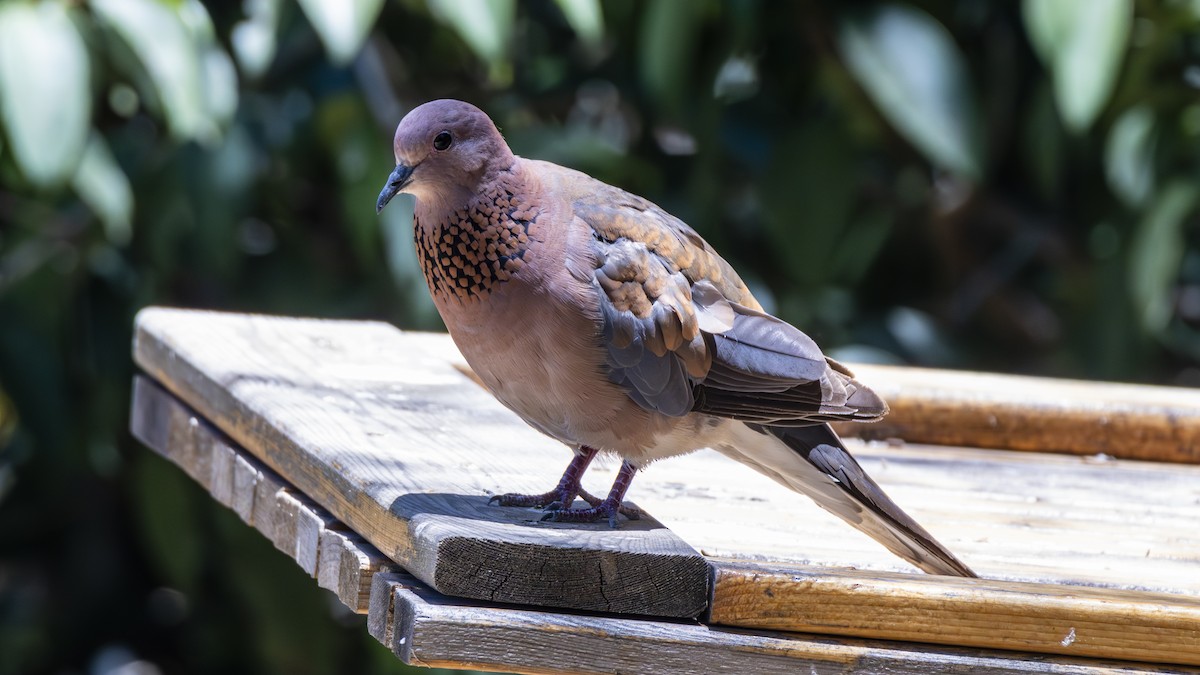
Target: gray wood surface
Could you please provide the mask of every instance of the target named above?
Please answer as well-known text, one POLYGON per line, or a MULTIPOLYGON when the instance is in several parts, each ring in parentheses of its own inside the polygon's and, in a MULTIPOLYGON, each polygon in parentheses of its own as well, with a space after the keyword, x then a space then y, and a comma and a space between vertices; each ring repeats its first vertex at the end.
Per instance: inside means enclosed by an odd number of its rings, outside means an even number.
POLYGON ((355 612, 367 614, 372 576, 378 572, 397 571, 395 564, 272 471, 266 468, 182 403, 149 379, 140 376, 135 379, 131 419, 131 433, 153 450, 178 466, 204 487, 220 502, 234 510, 248 524, 256 529, 318 581, 319 586, 335 593, 341 602, 355 612))
MULTIPOLYGON (((897 642, 853 640, 707 626, 696 623, 559 613, 454 600, 439 594, 397 569, 378 551, 254 459, 167 392, 145 378, 136 379, 131 429, 138 438, 179 466, 285 552, 348 606, 367 617, 369 631, 406 661, 420 665, 520 672, 652 672, 675 673, 734 672, 898 673, 1097 673, 1198 672, 1184 668, 930 646, 897 642)), ((762 625, 795 626, 793 616, 809 611, 786 603, 821 602, 821 593, 787 593, 788 585, 834 585, 844 594, 880 581, 869 574, 838 574, 805 569, 782 570, 772 566, 717 563, 725 572, 739 571, 739 585, 718 584, 718 591, 735 599, 722 604, 722 619, 736 622, 756 614, 759 621, 773 608, 776 614, 762 625), (755 584, 774 590, 769 594, 746 591, 755 584)), ((893 629, 897 623, 871 610, 871 603, 892 602, 894 610, 927 602, 934 594, 912 592, 913 583, 937 586, 936 578, 894 574, 886 592, 871 593, 843 608, 817 608, 825 612, 838 611, 859 623, 875 621, 893 629), (858 602, 861 611, 849 611, 858 602)), ((995 630, 973 629, 974 634, 1011 635, 1013 619, 1026 628, 1036 611, 1023 618, 998 616, 987 622, 995 630)), ((1014 599, 992 598, 966 611, 1000 611, 1014 599)), ((1000 584, 1000 594, 1016 588, 1000 584)), ((1063 591, 1047 587, 1046 595, 1063 591)), ((958 590, 946 592, 957 601, 958 590)))
MULTIPOLYGON (((490 494, 507 491, 540 492, 553 486, 571 451, 521 424, 502 406, 443 359, 428 355, 418 345, 405 342, 394 328, 381 324, 281 319, 151 308, 139 314, 134 352, 137 363, 203 417, 384 553, 440 592, 457 596, 545 606, 678 617, 697 616, 707 607, 709 567, 699 554, 649 514, 614 531, 605 524, 541 523, 539 511, 487 506, 490 494)), ((234 474, 222 464, 214 473, 223 504, 234 474)), ((287 518, 282 528, 297 526, 296 518, 287 518)))
MULTIPOLYGON (((982 575, 990 579, 1160 592, 1200 598, 1200 465, 1123 460, 1104 455, 1084 456, 918 444, 895 440, 866 442, 847 437, 847 446, 865 468, 906 511, 982 575)), ((709 450, 653 464, 636 477, 629 495, 695 548, 709 557, 884 571, 915 571, 865 535, 815 506, 807 497, 784 489, 754 470, 709 450)), ((1148 410, 1173 394, 1175 388, 1141 387, 1136 397, 1122 384, 1108 397, 1108 385, 1096 383, 1087 404, 1132 410, 1145 405, 1148 410)), ((402 339, 464 370, 468 367, 447 335, 404 333, 402 339)), ((964 377, 955 372, 913 369, 923 374, 924 388, 946 401, 964 377)), ((588 483, 599 490, 615 475, 616 463, 590 469, 588 483)), ((977 397, 979 385, 963 387, 966 398, 977 397)), ((1137 445, 1139 436, 1107 442, 1137 445)), ((871 430, 875 424, 848 427, 871 430)))
POLYGON ((726 629, 697 623, 567 614, 459 601, 440 596, 406 574, 379 574, 374 577, 369 626, 372 634, 407 663, 424 666, 529 673, 657 673, 698 674, 715 673, 794 674, 868 673, 875 675, 932 675, 944 673, 1054 674, 1185 673, 1192 669, 981 650, 946 648, 892 642, 839 639, 800 634, 726 629))

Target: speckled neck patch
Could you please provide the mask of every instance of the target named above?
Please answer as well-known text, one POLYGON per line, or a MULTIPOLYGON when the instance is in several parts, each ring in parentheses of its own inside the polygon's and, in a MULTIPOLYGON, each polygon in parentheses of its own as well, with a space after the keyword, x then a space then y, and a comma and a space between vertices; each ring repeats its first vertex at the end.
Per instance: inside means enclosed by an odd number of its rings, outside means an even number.
POLYGON ((464 301, 485 296, 501 284, 518 274, 525 265, 530 241, 530 227, 538 216, 537 208, 527 204, 509 188, 499 186, 487 194, 481 194, 472 204, 451 214, 444 221, 428 229, 415 222, 415 238, 420 263, 431 292, 444 297, 456 297, 464 301))

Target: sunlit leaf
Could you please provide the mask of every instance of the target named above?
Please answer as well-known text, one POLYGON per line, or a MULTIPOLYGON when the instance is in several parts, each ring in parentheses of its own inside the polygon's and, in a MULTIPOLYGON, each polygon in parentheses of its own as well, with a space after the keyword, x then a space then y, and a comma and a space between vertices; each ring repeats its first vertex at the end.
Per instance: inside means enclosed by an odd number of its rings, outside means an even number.
POLYGON ((237 107, 238 95, 237 73, 231 58, 217 40, 215 28, 205 6, 198 0, 187 0, 179 6, 179 14, 199 55, 205 112, 210 121, 219 127, 225 127, 232 119, 237 107))
POLYGON ((131 227, 134 199, 132 189, 126 176, 113 158, 105 141, 99 134, 93 132, 72 182, 73 189, 103 223, 107 240, 114 245, 122 246, 128 243, 131 237, 131 227))
POLYGON ((731 102, 739 101, 749 98, 758 92, 760 85, 760 77, 755 59, 747 56, 731 55, 720 68, 714 80, 713 95, 720 99, 731 102))
POLYGON ((982 161, 977 119, 964 58, 946 29, 931 16, 915 8, 902 5, 885 5, 869 12, 853 15, 843 22, 838 36, 841 52, 849 69, 892 125, 939 167, 972 177, 980 176, 982 161))
POLYGON ((223 49, 213 47, 205 50, 202 61, 205 96, 207 112, 211 119, 220 126, 224 126, 231 122, 236 111, 238 99, 238 86, 236 70, 230 57, 223 49))
POLYGON ((604 22, 599 0, 556 0, 567 21, 583 41, 590 45, 597 45, 603 40, 604 22))
POLYGON ((1073 132, 1082 133, 1090 127, 1111 96, 1128 42, 1134 13, 1133 0, 1024 0, 1023 17, 1032 45, 1049 71, 1054 85, 1055 99, 1065 124, 1073 132))
POLYGON ((239 66, 244 73, 252 78, 260 77, 266 72, 275 55, 281 0, 243 0, 243 10, 247 18, 235 25, 231 31, 230 40, 233 52, 239 66))
POLYGON ((1194 212, 1200 188, 1194 181, 1180 178, 1166 186, 1157 197, 1135 231, 1130 252, 1130 289, 1134 305, 1140 313, 1141 324, 1148 332, 1157 333, 1166 328, 1171 316, 1171 287, 1177 278, 1185 249, 1183 226, 1187 217, 1194 212))
POLYGON ((383 0, 299 0, 299 4, 320 38, 331 60, 336 64, 343 65, 349 62, 357 55, 376 20, 382 7, 383 0))
POLYGON ((150 77, 172 134, 181 139, 211 139, 217 132, 207 113, 203 68, 201 64, 201 54, 177 9, 153 0, 92 0, 91 7, 100 19, 107 24, 127 43, 150 77))
POLYGON ((1142 105, 1126 110, 1116 121, 1109 133, 1105 150, 1105 169, 1109 184, 1115 193, 1130 206, 1141 205, 1152 191, 1155 179, 1154 155, 1155 151, 1155 118, 1153 110, 1148 106, 1142 105))
POLYGON ((60 184, 72 176, 87 138, 91 115, 88 54, 64 4, 46 2, 41 4, 11 3, 0 4, 0 114, 15 161, 30 182, 43 187, 60 184))
POLYGON ((502 83, 509 78, 508 65, 515 11, 515 0, 427 0, 428 6, 433 15, 453 29, 479 58, 490 65, 493 83, 502 83))

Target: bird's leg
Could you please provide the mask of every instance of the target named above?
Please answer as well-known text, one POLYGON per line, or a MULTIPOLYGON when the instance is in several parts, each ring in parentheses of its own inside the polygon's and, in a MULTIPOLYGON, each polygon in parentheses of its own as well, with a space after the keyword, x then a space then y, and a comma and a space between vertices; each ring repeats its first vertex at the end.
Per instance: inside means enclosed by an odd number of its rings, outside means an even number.
MULTIPOLYGON (((627 505, 622 503, 618 508, 619 513, 626 516, 630 520, 639 520, 641 515, 639 507, 627 505)), ((593 507, 597 507, 602 503, 601 499, 591 494, 582 487, 580 487, 578 496, 586 501, 593 507)))
POLYGON ((557 487, 545 493, 530 495, 514 493, 495 495, 489 499, 488 504, 497 503, 501 506, 528 506, 545 507, 549 509, 561 509, 569 507, 582 490, 580 482, 584 472, 597 454, 597 450, 588 446, 581 446, 564 472, 557 487))
POLYGON ((623 461, 609 494, 605 499, 594 502, 588 501, 594 505, 586 509, 566 509, 550 511, 543 516, 540 520, 558 522, 594 522, 606 518, 611 528, 616 528, 616 515, 621 512, 627 514, 631 511, 640 516, 636 510, 630 509, 622 510, 622 501, 637 469, 630 461, 623 461))

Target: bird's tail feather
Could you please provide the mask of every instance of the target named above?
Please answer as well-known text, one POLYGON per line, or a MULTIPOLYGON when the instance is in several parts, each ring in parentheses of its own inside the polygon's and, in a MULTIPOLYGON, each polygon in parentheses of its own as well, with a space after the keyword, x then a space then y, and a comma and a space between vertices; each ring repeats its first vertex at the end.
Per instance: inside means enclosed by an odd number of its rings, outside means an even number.
POLYGON ((863 470, 828 425, 786 428, 739 424, 740 429, 732 444, 718 449, 786 486, 811 498, 819 505, 870 536, 895 554, 928 573, 972 577, 978 576, 903 511, 884 492, 863 470))

